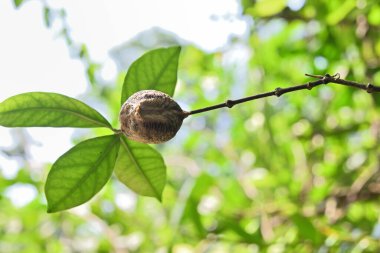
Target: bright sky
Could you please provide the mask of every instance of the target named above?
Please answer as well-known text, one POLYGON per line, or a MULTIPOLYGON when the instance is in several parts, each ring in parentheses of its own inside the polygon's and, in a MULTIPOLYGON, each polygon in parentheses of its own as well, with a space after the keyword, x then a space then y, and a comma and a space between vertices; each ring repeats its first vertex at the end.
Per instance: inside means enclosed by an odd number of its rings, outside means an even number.
MULTIPOLYGON (((140 0, 136 1, 128 0, 52 0, 47 2, 52 8, 62 8, 66 10, 68 23, 72 30, 74 41, 84 43, 88 46, 91 56, 95 61, 103 63, 111 61, 108 52, 114 47, 127 41, 138 33, 152 27, 160 27, 176 34, 183 39, 196 44, 205 50, 214 51, 226 45, 231 35, 242 36, 247 32, 247 23, 243 20, 238 18, 239 8, 237 0, 140 0)), ((17 11, 13 5, 13 0, 0 1, 0 101, 17 94, 32 91, 41 91, 56 92, 75 97, 85 92, 88 87, 83 65, 80 61, 70 58, 69 52, 65 43, 58 35, 58 28, 56 24, 50 29, 46 28, 43 19, 43 9, 40 1, 26 1, 17 11)), ((30 128, 26 131, 37 143, 30 147, 33 162, 42 163, 54 161, 72 146, 71 137, 74 130, 67 128, 30 128)), ((19 168, 18 164, 0 153, 0 171, 3 176, 9 178, 14 176, 19 168)), ((9 129, 0 126, 0 147, 12 147, 13 141, 9 129)), ((31 196, 36 195, 32 191, 31 196)))

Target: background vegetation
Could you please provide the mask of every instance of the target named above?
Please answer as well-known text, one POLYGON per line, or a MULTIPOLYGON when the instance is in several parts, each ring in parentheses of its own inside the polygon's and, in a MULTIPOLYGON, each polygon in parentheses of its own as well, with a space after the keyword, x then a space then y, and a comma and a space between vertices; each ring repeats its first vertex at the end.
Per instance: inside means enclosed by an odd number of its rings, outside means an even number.
MULTIPOLYGON (((161 204, 153 198, 138 197, 114 179, 88 204, 72 210, 56 214, 47 214, 43 187, 50 165, 36 168, 27 161, 26 150, 30 141, 21 131, 14 131, 14 137, 19 146, 11 150, 2 150, 12 159, 22 159, 24 165, 15 178, 0 180, 0 252, 375 252, 379 251, 380 228, 378 195, 380 191, 379 129, 380 125, 379 96, 368 94, 363 91, 331 84, 308 91, 301 91, 274 98, 263 99, 226 109, 189 117, 175 139, 157 147, 166 160, 168 177, 161 204), (27 206, 17 207, 4 195, 10 188, 19 184, 36 186, 39 195, 27 206)), ((249 36, 231 38, 229 45, 217 52, 211 54, 185 42, 179 64, 179 78, 175 98, 186 109, 195 109, 221 102, 229 98, 237 98, 306 82, 305 73, 323 74, 339 72, 343 78, 380 85, 380 6, 376 0, 318 1, 289 1, 275 0, 257 1, 241 0, 242 15, 251 23, 249 36)), ((84 45, 73 41, 68 32, 63 30, 68 46, 85 65, 92 89, 86 94, 108 106, 109 115, 117 122, 120 90, 125 72, 121 73, 119 83, 107 85, 97 77, 98 64, 93 62, 84 45)), ((179 43, 179 39, 162 31, 153 30, 157 43, 146 45, 140 36, 123 47, 141 53, 152 48, 179 43)), ((45 6, 46 24, 51 23, 51 13, 56 13, 55 18, 65 18, 64 11, 56 12, 45 6)), ((77 142, 94 132, 84 132, 73 141, 77 142)))

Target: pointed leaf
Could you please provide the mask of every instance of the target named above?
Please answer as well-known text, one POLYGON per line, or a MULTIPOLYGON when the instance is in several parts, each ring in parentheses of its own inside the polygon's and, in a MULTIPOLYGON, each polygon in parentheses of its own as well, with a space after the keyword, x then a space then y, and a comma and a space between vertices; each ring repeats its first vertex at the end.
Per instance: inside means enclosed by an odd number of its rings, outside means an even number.
POLYGON ((166 182, 166 167, 163 159, 159 152, 158 152, 147 144, 140 143, 128 140, 123 136, 121 139, 121 143, 119 152, 115 167, 115 173, 118 179, 124 184, 137 193, 141 195, 154 197, 161 200, 162 192, 166 182))
POLYGON ((48 212, 56 212, 74 207, 84 203, 93 197, 96 193, 100 191, 105 184, 109 179, 113 171, 119 148, 120 140, 117 135, 110 135, 108 136, 98 137, 81 142, 60 157, 53 165, 48 175, 45 187, 45 191, 48 203, 48 212))
POLYGON ((171 96, 173 96, 177 80, 177 74, 179 55, 182 48, 178 46, 174 46, 176 47, 162 48, 150 51, 142 56, 134 62, 133 62, 128 71, 123 84, 121 99, 121 105, 125 102, 128 97, 138 91, 150 89, 161 91, 171 96))
POLYGON ((301 237, 305 239, 308 239, 315 243, 320 243, 321 239, 322 239, 321 234, 310 220, 310 219, 300 214, 295 214, 291 217, 296 227, 298 228, 300 236, 301 237))
POLYGON ((272 16, 282 11, 286 6, 287 1, 283 0, 267 0, 263 1, 258 1, 251 7, 245 10, 249 14, 250 14, 255 17, 267 17, 272 16))
POLYGON ((23 2, 23 0, 15 0, 13 1, 16 8, 18 8, 23 2))
POLYGON ((30 92, 16 95, 7 99, 0 103, 0 125, 7 127, 105 127, 112 128, 108 122, 101 114, 91 107, 80 101, 70 97, 55 93, 39 92, 30 92))

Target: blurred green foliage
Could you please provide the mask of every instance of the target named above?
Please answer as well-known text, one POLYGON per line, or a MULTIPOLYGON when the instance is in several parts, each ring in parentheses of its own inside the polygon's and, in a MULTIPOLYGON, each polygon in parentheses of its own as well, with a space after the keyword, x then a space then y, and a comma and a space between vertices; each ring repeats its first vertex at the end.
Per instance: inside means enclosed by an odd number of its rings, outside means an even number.
MULTIPOLYGON (((167 184, 164 191, 162 204, 151 198, 137 197, 115 180, 104 188, 98 196, 83 207, 58 214, 46 214, 42 186, 50 166, 35 168, 23 157, 25 166, 14 179, 0 179, 0 252, 281 252, 378 252, 380 235, 379 204, 380 183, 379 148, 380 126, 379 95, 332 84, 307 91, 301 91, 274 98, 263 99, 226 109, 189 117, 173 141, 158 146, 168 166, 167 184), (26 206, 17 207, 5 196, 8 188, 19 183, 31 185, 38 190, 38 196, 26 206)), ((180 61, 179 83, 174 97, 187 109, 196 109, 235 98, 306 82, 305 73, 323 74, 339 72, 342 77, 364 83, 380 84, 380 4, 375 0, 321 1, 241 0, 242 14, 251 24, 248 38, 233 38, 228 46, 216 53, 209 54, 193 46, 184 46, 180 61)), ((107 103, 113 122, 117 119, 122 77, 116 86, 103 86, 94 80, 92 95, 107 103)), ((16 153, 22 157, 25 142, 16 153)))

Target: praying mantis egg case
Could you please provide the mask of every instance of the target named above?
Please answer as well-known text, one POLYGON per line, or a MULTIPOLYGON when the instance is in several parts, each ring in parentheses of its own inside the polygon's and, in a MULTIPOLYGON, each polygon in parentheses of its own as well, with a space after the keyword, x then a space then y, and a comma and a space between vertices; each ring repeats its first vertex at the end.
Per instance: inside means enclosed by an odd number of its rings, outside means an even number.
POLYGON ((168 95, 162 92, 154 90, 143 90, 137 92, 130 96, 122 106, 119 117, 121 125, 121 131, 130 139, 138 142, 156 144, 165 142, 173 138, 181 127, 184 118, 188 117, 188 112, 183 111, 179 105, 168 95))

